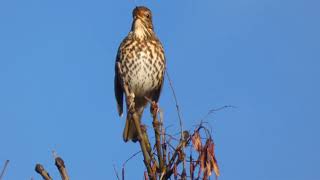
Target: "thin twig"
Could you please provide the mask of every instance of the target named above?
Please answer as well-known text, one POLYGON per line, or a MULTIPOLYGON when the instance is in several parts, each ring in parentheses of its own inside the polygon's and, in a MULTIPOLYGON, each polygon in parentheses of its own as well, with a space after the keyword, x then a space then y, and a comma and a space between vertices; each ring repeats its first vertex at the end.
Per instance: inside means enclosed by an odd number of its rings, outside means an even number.
POLYGON ((167 162, 167 146, 165 132, 165 128, 163 128, 163 123, 164 125, 163 120, 164 122, 163 113, 163 112, 159 107, 160 126, 161 124, 160 129, 162 142, 161 143, 162 151, 163 155, 162 158, 164 162, 164 165, 165 169, 161 171, 163 172, 161 176, 162 176, 160 179, 162 179, 162 178, 164 174, 166 172, 167 162))
POLYGON ((173 87, 173 84, 170 77, 168 70, 166 68, 166 73, 169 83, 174 99, 175 103, 178 116, 180 125, 181 139, 183 139, 183 127, 182 118, 180 110, 178 103, 177 97, 175 91, 173 87))
POLYGON ((139 151, 135 153, 124 162, 122 166, 124 167, 125 166, 127 162, 140 153, 142 152, 140 151, 139 151))
POLYGON ((201 119, 200 118, 200 123, 201 125, 203 121, 210 115, 218 111, 229 108, 236 108, 236 106, 230 105, 226 105, 218 108, 210 109, 206 115, 201 119))
POLYGON ((7 167, 9 163, 9 160, 6 160, 3 168, 1 172, 0 179, 1 180, 2 180, 3 177, 5 173, 7 167))
POLYGON ((117 180, 121 180, 120 179, 119 175, 116 169, 114 163, 113 166, 114 172, 117 178, 117 180))
MULTIPOLYGON (((182 119, 180 109, 178 103, 177 97, 174 89, 173 86, 170 76, 167 69, 166 68, 166 73, 169 83, 171 89, 173 94, 176 106, 176 108, 178 115, 180 126, 181 140, 179 141, 184 142, 183 127, 182 119)), ((183 154, 184 152, 184 143, 182 143, 181 150, 183 154)), ((183 161, 183 172, 185 172, 185 161, 183 161)))

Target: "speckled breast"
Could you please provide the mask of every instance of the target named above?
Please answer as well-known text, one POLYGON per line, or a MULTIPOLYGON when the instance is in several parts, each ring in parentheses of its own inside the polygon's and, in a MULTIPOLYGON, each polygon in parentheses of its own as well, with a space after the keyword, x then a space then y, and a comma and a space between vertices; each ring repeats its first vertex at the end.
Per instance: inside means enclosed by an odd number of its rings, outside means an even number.
POLYGON ((136 97, 150 96, 152 95, 152 91, 160 87, 163 81, 163 78, 165 66, 165 60, 163 48, 159 42, 155 40, 147 40, 141 41, 131 40, 127 40, 126 44, 120 49, 120 53, 123 57, 119 58, 121 59, 122 70, 124 74, 124 80, 128 86, 130 91, 134 93, 136 97))

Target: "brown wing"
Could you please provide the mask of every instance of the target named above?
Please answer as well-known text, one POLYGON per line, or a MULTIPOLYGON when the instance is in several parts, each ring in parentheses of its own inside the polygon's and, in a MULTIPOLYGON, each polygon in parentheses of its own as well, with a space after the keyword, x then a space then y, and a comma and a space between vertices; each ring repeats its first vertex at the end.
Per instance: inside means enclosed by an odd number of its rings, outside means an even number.
POLYGON ((118 50, 116 58, 115 67, 115 72, 114 85, 115 95, 117 102, 117 107, 119 115, 122 116, 123 112, 123 102, 124 90, 122 86, 122 79, 119 74, 118 69, 117 63, 122 61, 121 50, 122 49, 128 44, 130 44, 130 42, 132 34, 130 32, 127 37, 124 38, 119 47, 118 50))
POLYGON ((123 111, 123 92, 124 94, 123 89, 121 83, 121 79, 120 79, 118 71, 117 62, 119 62, 119 50, 116 58, 115 67, 115 68, 114 87, 115 95, 117 103, 117 109, 120 117, 121 115, 122 117, 123 111))

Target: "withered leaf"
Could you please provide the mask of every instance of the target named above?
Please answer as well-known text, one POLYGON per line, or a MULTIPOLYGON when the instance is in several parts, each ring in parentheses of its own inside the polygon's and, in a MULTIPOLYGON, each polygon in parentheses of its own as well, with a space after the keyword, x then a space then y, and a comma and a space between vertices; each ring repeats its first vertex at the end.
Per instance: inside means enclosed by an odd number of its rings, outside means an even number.
POLYGON ((204 172, 206 163, 206 152, 202 151, 201 150, 200 159, 199 157, 200 163, 200 168, 202 172, 204 172))
POLYGON ((206 172, 205 173, 209 176, 211 176, 212 169, 210 164, 211 163, 207 161, 206 164, 206 172))
POLYGON ((210 138, 210 142, 209 140, 207 150, 208 156, 211 157, 207 159, 210 161, 211 166, 212 166, 214 171, 217 177, 218 176, 220 175, 218 164, 215 156, 214 148, 214 144, 212 140, 210 138))
POLYGON ((202 145, 200 135, 198 131, 196 131, 193 136, 192 138, 192 142, 193 146, 196 151, 200 152, 202 148, 202 145))

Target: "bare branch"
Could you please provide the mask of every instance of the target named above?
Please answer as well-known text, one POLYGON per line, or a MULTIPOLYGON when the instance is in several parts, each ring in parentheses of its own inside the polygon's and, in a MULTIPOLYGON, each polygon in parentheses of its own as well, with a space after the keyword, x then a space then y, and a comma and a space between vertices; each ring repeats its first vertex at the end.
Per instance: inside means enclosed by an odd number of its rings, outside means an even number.
POLYGON ((161 143, 161 133, 160 129, 161 124, 159 122, 158 117, 157 119, 158 109, 157 104, 154 102, 153 101, 151 107, 152 105, 153 122, 153 126, 156 139, 155 144, 157 152, 158 159, 159 163, 159 168, 160 172, 164 172, 162 171, 165 170, 165 166, 164 162, 165 160, 163 159, 161 143))
POLYGON ((36 172, 41 175, 44 180, 52 180, 52 179, 49 174, 44 168, 41 164, 36 164, 35 169, 36 172))
POLYGON ((62 180, 69 180, 69 175, 68 177, 67 171, 65 167, 65 165, 63 159, 60 157, 56 157, 55 160, 55 164, 58 169, 61 176, 62 180))

